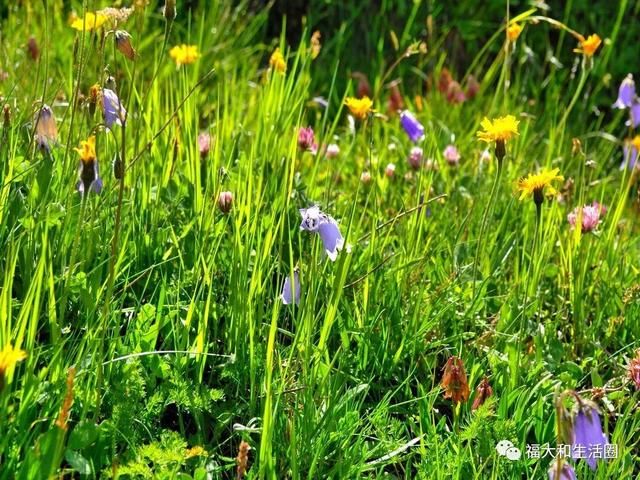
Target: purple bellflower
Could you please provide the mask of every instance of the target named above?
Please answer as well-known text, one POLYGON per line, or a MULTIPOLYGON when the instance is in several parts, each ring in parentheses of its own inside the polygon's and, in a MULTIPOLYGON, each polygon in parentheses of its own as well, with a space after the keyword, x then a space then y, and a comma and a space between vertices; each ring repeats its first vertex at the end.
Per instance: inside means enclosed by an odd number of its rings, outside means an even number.
POLYGON ((598 460, 604 457, 603 451, 608 441, 606 436, 603 432, 601 421, 596 406, 590 402, 582 400, 573 418, 572 439, 572 458, 584 458, 591 469, 595 471, 598 460), (600 455, 595 454, 600 451, 600 455))
POLYGON ((619 88, 618 97, 616 101, 613 105, 613 108, 624 109, 632 107, 636 98, 636 94, 635 83, 632 74, 628 74, 622 82, 619 88))
POLYGON ((400 118, 401 124, 403 128, 412 142, 417 142, 424 138, 424 128, 422 124, 418 121, 412 113, 407 110, 405 110, 401 113, 400 118))
POLYGON ((299 273, 297 269, 295 269, 292 276, 287 276, 284 283, 281 295, 282 304, 289 305, 294 303, 298 305, 300 301, 300 286, 299 273))
POLYGON ((330 216, 322 212, 318 206, 313 206, 306 209, 300 209, 300 213, 302 218, 300 229, 319 234, 323 243, 324 248, 327 255, 331 261, 336 261, 338 252, 344 248, 344 239, 339 229, 337 222, 330 216))
POLYGON ((106 126, 111 129, 114 124, 121 126, 125 122, 127 113, 119 98, 114 91, 103 87, 102 91, 103 113, 106 126))

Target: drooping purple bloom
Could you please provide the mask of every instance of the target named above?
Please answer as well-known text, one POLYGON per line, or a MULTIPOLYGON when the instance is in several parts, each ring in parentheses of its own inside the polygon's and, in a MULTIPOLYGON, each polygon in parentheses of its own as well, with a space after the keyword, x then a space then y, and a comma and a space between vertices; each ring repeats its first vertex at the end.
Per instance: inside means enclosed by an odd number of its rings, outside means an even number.
POLYGON ((281 295, 281 299, 283 304, 288 305, 294 303, 298 305, 300 301, 300 283, 298 269, 294 270, 292 277, 291 275, 286 277, 283 287, 281 295))
POLYGON ((620 166, 621 170, 625 168, 633 169, 637 166, 636 164, 640 147, 640 136, 636 136, 635 138, 626 142, 623 147, 623 160, 620 166))
POLYGON ((105 124, 110 130, 114 124, 120 126, 126 121, 126 111, 120 101, 120 100, 114 91, 103 87, 102 92, 103 113, 105 124))
POLYGON ((338 252, 344 247, 344 239, 339 229, 337 222, 330 216, 322 212, 317 205, 306 209, 300 209, 300 213, 302 218, 300 229, 319 234, 323 243, 324 248, 327 255, 331 261, 336 261, 338 252))
POLYGON ((630 119, 626 123, 627 126, 631 126, 636 129, 640 124, 640 100, 636 99, 632 103, 630 107, 630 119))
POLYGON ((591 469, 595 470, 597 465, 597 461, 604 457, 603 453, 605 446, 608 442, 606 435, 603 432, 600 418, 596 406, 585 401, 582 401, 573 419, 571 456, 575 459, 580 458, 584 458, 591 469))
POLYGON ((548 471, 549 480, 577 480, 575 472, 573 468, 569 463, 558 458, 551 465, 548 471), (561 465, 557 464, 562 461, 561 465))
POLYGON ((421 140, 424 136, 424 128, 422 124, 418 121, 412 113, 405 109, 400 116, 401 125, 407 134, 410 140, 415 143, 421 140))
POLYGON ((616 101, 613 105, 613 108, 623 109, 631 107, 636 97, 636 93, 635 84, 632 74, 628 74, 622 82, 619 88, 618 97, 616 101))
POLYGON ((94 161, 80 161, 79 173, 80 179, 77 184, 77 191, 84 196, 85 192, 92 191, 97 194, 101 193, 103 186, 103 182, 99 175, 99 169, 97 159, 92 160, 94 161))

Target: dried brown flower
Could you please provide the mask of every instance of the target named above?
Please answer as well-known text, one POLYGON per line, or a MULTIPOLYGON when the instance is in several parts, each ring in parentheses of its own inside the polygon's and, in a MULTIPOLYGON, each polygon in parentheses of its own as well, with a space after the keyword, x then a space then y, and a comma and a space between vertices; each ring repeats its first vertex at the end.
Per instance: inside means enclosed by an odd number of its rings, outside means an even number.
POLYGON ((237 479, 241 480, 244 475, 245 475, 248 468, 248 455, 250 448, 249 444, 243 440, 239 445, 238 454, 236 458, 237 468, 237 479))
POLYGON ((453 356, 448 359, 444 368, 444 372, 441 384, 445 391, 444 397, 450 399, 455 403, 468 400, 470 391, 466 374, 462 360, 458 356, 453 356))
POLYGON ((493 390, 486 376, 481 381, 476 390, 474 401, 472 406, 472 410, 475 410, 485 403, 486 400, 493 395, 493 390))

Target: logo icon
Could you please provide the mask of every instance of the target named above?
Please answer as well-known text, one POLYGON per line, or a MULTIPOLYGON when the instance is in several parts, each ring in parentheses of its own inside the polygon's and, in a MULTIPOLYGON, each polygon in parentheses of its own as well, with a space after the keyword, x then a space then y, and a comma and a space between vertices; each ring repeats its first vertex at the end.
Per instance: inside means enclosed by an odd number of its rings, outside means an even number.
POLYGON ((502 440, 497 443, 496 448, 497 451, 500 456, 503 456, 512 461, 520 460, 522 454, 520 450, 514 446, 512 442, 508 440, 502 440))

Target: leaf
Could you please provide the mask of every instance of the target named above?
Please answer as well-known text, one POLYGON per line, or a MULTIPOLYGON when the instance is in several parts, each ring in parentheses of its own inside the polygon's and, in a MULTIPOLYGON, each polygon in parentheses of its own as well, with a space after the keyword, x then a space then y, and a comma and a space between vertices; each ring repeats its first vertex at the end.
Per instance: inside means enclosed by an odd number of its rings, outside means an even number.
POLYGON ((92 444, 97 440, 99 433, 98 426, 89 422, 80 422, 73 430, 70 435, 68 443, 68 448, 75 450, 81 450, 92 444))
POLYGON ((88 460, 84 457, 78 452, 71 450, 67 449, 65 452, 65 459, 76 471, 82 475, 92 475, 93 471, 92 467, 88 460))

